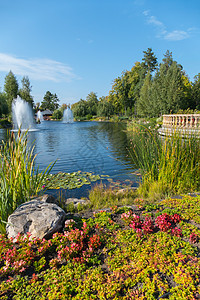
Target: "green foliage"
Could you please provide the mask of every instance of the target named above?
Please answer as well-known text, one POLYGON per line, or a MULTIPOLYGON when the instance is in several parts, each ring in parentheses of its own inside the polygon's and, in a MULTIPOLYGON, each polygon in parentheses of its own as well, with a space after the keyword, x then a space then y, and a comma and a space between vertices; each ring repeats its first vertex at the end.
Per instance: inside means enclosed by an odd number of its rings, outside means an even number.
POLYGON ((87 114, 91 115, 92 116, 97 115, 98 100, 97 95, 93 92, 92 92, 88 94, 86 98, 88 110, 87 108, 87 114))
POLYGON ((91 184, 91 183, 101 179, 102 178, 104 178, 104 176, 96 175, 89 172, 84 172, 78 171, 76 172, 70 173, 66 173, 60 172, 56 174, 51 174, 45 175, 44 182, 45 180, 45 188, 48 189, 61 189, 59 188, 66 189, 72 189, 79 188, 86 184, 87 185, 91 184))
MULTIPOLYGON (((51 300, 60 299, 133 299, 137 300, 148 299, 190 300, 199 298, 200 292, 199 282, 200 272, 199 244, 194 238, 200 238, 199 222, 192 225, 188 215, 199 214, 199 212, 195 212, 195 207, 200 207, 200 196, 194 197, 185 196, 181 199, 168 199, 161 202, 160 210, 168 208, 179 210, 182 220, 174 225, 174 230, 168 231, 157 229, 147 233, 132 228, 128 225, 131 221, 124 226, 123 220, 131 214, 133 219, 139 218, 142 224, 146 226, 150 219, 145 219, 141 210, 138 216, 129 210, 116 220, 116 214, 103 211, 95 213, 93 217, 87 220, 82 219, 82 223, 78 224, 73 218, 66 221, 64 231, 60 233, 55 233, 50 240, 34 239, 30 240, 29 236, 24 237, 19 235, 15 244, 5 236, 0 235, 0 296, 2 300, 11 299, 23 300, 28 299, 32 300, 47 299, 51 300), (182 231, 182 235, 174 235, 178 230, 182 231), (190 202, 193 207, 191 211, 190 202)), ((154 216, 150 222, 155 226, 156 220, 154 216)))
POLYGON ((144 54, 143 63, 142 63, 144 67, 147 71, 151 73, 152 72, 156 69, 157 63, 157 59, 153 51, 152 52, 152 48, 148 48, 147 51, 143 51, 144 54))
POLYGON ((92 188, 92 189, 89 194, 89 198, 91 206, 94 209, 98 209, 106 207, 111 207, 114 205, 118 205, 116 206, 123 205, 127 205, 133 202, 133 200, 136 196, 136 192, 133 189, 129 188, 121 189, 121 192, 119 192, 119 187, 117 188, 113 186, 108 187, 106 188, 104 184, 99 184, 92 188))
POLYGON ((18 94, 18 83, 16 78, 14 74, 13 74, 11 70, 5 78, 4 89, 7 101, 9 112, 11 112, 11 108, 13 99, 16 99, 18 94))
POLYGON ((53 165, 54 164, 49 165, 44 172, 40 173, 35 168, 34 163, 36 155, 34 155, 34 146, 28 148, 27 132, 21 134, 19 129, 17 136, 15 136, 13 132, 9 134, 9 138, 7 143, 3 143, 0 150, 0 227, 1 225, 0 232, 4 231, 8 216, 21 204, 29 200, 31 196, 36 195, 42 190, 44 190, 44 179, 49 173, 53 165))
POLYGON ((8 113, 8 107, 6 99, 6 95, 2 93, 0 93, 0 117, 2 117, 2 115, 7 115, 8 113))
POLYGON ((101 117, 106 117, 110 118, 113 114, 114 112, 114 108, 112 103, 108 101, 106 97, 101 97, 99 102, 98 104, 97 111, 97 115, 101 117))
POLYGON ((199 110, 200 110, 200 73, 194 77, 194 81, 192 89, 192 98, 194 102, 194 107, 191 108, 195 108, 199 110))
POLYGON ((41 108, 45 110, 48 109, 52 111, 56 110, 57 108, 58 110, 59 104, 59 100, 56 94, 53 94, 49 91, 48 90, 44 96, 43 100, 41 104, 41 108))
POLYGON ((59 120, 61 120, 63 116, 63 112, 59 109, 55 109, 57 110, 54 110, 52 117, 52 119, 59 120))
POLYGON ((31 96, 31 92, 32 88, 30 84, 30 82, 28 76, 24 76, 22 79, 22 87, 19 91, 19 96, 24 100, 31 104, 32 108, 33 106, 33 97, 31 96))
POLYGON ((142 194, 144 197, 148 197, 153 199, 172 194, 191 191, 200 189, 200 170, 199 166, 200 156, 200 145, 198 139, 195 135, 190 137, 182 138, 179 133, 175 131, 170 137, 165 137, 162 141, 157 132, 146 129, 143 126, 135 130, 132 135, 132 146, 130 150, 132 155, 133 161, 138 169, 139 168, 142 174, 142 182, 139 188, 138 192, 142 194))

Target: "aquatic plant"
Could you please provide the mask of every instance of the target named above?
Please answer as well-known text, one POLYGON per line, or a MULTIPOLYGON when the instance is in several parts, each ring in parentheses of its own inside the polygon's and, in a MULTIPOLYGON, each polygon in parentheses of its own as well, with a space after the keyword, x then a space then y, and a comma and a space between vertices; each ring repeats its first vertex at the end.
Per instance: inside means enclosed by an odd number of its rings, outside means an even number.
POLYGON ((28 147, 27 132, 21 133, 19 130, 16 136, 13 132, 9 133, 9 137, 7 143, 3 143, 0 149, 0 232, 5 231, 5 224, 9 215, 21 204, 29 200, 31 196, 36 195, 40 192, 45 191, 44 182, 45 177, 49 174, 54 164, 52 163, 42 172, 35 168, 35 159, 37 155, 34 152, 34 145, 28 147))
POLYGON ((139 168, 142 175, 141 183, 138 191, 142 196, 153 200, 177 193, 183 193, 198 190, 200 187, 200 143, 198 137, 195 135, 184 137, 180 136, 179 132, 174 131, 171 135, 161 138, 156 130, 151 130, 143 126, 137 126, 131 137, 131 143, 130 152, 134 163, 137 168, 139 168))

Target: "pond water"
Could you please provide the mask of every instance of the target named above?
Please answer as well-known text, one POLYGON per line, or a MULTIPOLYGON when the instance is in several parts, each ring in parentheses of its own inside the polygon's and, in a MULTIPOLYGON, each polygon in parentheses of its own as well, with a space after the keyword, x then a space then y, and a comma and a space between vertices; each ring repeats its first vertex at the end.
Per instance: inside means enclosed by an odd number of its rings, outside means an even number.
MULTIPOLYGON (((50 163, 56 161, 55 165, 53 168, 52 173, 63 172, 68 172, 83 171, 101 175, 108 175, 115 181, 120 180, 118 181, 126 182, 131 181, 133 187, 138 185, 138 177, 134 173, 134 166, 131 161, 128 150, 129 146, 129 140, 125 131, 126 125, 121 123, 99 122, 75 122, 71 124, 68 124, 57 121, 44 121, 36 125, 36 131, 30 131, 28 135, 29 135, 30 142, 34 142, 35 146, 35 153, 37 153, 36 164, 42 172, 50 163)), ((7 131, 2 129, 0 131, 0 140, 6 140, 7 131)), ((86 187, 78 190, 78 194, 84 195, 86 187)), ((74 190, 72 197, 77 193, 74 190)))

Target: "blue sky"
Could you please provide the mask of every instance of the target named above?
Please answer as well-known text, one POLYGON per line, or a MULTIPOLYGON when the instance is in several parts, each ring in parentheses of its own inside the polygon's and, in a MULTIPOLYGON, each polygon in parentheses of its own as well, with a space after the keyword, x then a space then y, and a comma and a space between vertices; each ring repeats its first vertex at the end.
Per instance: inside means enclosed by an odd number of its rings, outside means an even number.
POLYGON ((191 80, 200 72, 200 0, 194 0, 109 0, 6 0, 0 0, 0 86, 3 91, 4 80, 10 69, 15 74, 20 86, 22 76, 28 76, 32 86, 32 93, 35 103, 41 102, 47 90, 56 93, 62 103, 71 104, 85 98, 92 91, 96 93, 98 97, 106 96, 111 88, 113 80, 125 70, 130 70, 136 61, 141 61, 147 48, 152 48, 160 63, 166 50, 171 51, 174 59, 181 64, 191 80))

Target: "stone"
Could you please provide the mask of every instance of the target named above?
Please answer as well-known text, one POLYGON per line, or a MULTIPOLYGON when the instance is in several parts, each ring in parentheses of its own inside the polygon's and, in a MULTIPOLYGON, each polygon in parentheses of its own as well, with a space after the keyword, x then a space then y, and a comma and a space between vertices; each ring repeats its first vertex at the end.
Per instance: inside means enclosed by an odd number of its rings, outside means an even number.
POLYGON ((25 235, 29 232, 31 234, 31 238, 38 238, 43 239, 43 238, 47 239, 51 237, 53 233, 58 232, 64 227, 64 223, 66 215, 65 211, 57 205, 53 203, 48 203, 44 201, 38 200, 37 199, 25 203, 21 205, 9 216, 6 228, 6 231, 9 238, 13 238, 14 242, 18 233, 25 235))
POLYGON ((85 205, 89 202, 86 200, 75 198, 69 198, 65 200, 65 204, 66 206, 72 203, 73 203, 74 207, 76 207, 80 204, 81 205, 85 205))

